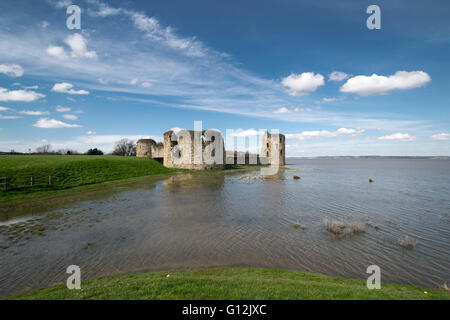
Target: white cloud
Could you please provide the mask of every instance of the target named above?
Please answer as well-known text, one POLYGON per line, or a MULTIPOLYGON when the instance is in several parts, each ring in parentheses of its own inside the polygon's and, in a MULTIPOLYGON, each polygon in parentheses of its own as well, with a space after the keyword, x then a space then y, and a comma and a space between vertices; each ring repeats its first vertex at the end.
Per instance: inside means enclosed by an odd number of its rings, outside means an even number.
POLYGON ((324 85, 324 77, 320 74, 315 74, 312 72, 307 72, 300 74, 292 74, 285 78, 283 78, 281 82, 283 86, 287 87, 289 90, 289 94, 293 96, 298 96, 305 95, 312 92, 316 91, 317 88, 324 85))
POLYGON ((70 112, 71 110, 72 109, 68 107, 58 106, 56 109, 57 112, 62 112, 60 113, 66 112, 70 112))
POLYGON ((68 36, 65 40, 66 44, 70 46, 71 50, 71 56, 75 58, 86 58, 93 59, 97 58, 97 55, 95 51, 88 51, 87 46, 87 41, 81 34, 75 33, 75 34, 68 36))
POLYGON ((190 38, 183 38, 176 35, 173 31, 171 27, 162 27, 157 19, 153 17, 149 17, 141 13, 130 11, 124 11, 131 19, 138 29, 145 32, 147 37, 151 40, 159 42, 173 49, 179 50, 179 51, 188 56, 194 56, 199 57, 204 56, 206 50, 201 42, 194 37, 190 38))
POLYGON ((340 89, 341 92, 351 93, 355 93, 361 96, 365 96, 377 94, 385 94, 393 90, 405 90, 420 87, 431 81, 431 77, 426 72, 420 71, 397 71, 394 75, 388 76, 380 76, 376 74, 372 74, 371 76, 365 76, 361 75, 350 78, 340 89))
POLYGON ((293 110, 296 112, 311 112, 314 111, 310 108, 297 107, 293 110))
POLYGON ((323 98, 322 102, 324 103, 328 103, 333 102, 337 100, 337 98, 325 98, 327 97, 323 98))
POLYGON ((334 81, 339 82, 344 80, 348 78, 349 76, 349 75, 343 72, 335 71, 330 74, 329 75, 329 81, 334 81))
POLYGON ((68 114, 64 114, 63 117, 64 119, 71 120, 78 120, 78 117, 76 115, 68 114))
POLYGON ((64 93, 75 95, 85 95, 89 94, 89 92, 85 90, 75 90, 73 89, 73 85, 69 83, 56 83, 51 90, 55 92, 64 93))
POLYGON ((55 57, 62 60, 65 60, 69 58, 69 56, 73 58, 79 58, 96 59, 97 55, 95 51, 89 51, 87 48, 87 40, 80 34, 77 33, 67 36, 64 41, 70 48, 70 53, 68 54, 64 48, 60 46, 49 46, 46 51, 48 55, 55 57))
POLYGON ((355 129, 339 128, 337 131, 331 132, 326 130, 316 131, 304 131, 300 133, 296 134, 286 134, 286 139, 295 139, 303 141, 305 140, 309 140, 321 138, 329 138, 349 136, 355 136, 363 134, 366 131, 362 129, 355 129))
POLYGON ((57 46, 49 46, 46 51, 48 55, 55 57, 62 60, 68 59, 68 55, 66 53, 63 47, 57 46))
POLYGON ((0 106, 0 112, 3 111, 7 111, 11 109, 7 107, 6 107, 0 106))
POLYGON ((8 76, 13 77, 20 77, 24 74, 24 70, 20 65, 16 64, 0 64, 0 73, 2 73, 8 76))
POLYGON ((249 129, 245 130, 241 129, 236 129, 238 130, 233 130, 233 132, 227 133, 227 138, 229 134, 232 137, 247 137, 260 136, 264 135, 265 131, 266 130, 261 130, 249 129))
POLYGON ((18 116, 6 116, 0 115, 0 119, 4 119, 6 120, 13 119, 17 119, 22 118, 24 117, 18 116))
POLYGON ((56 0, 51 0, 50 3, 52 3, 55 7, 60 8, 66 8, 71 5, 72 5, 72 0, 60 0, 54 1, 56 0))
POLYGON ((88 130, 86 134, 89 135, 94 135, 97 133, 94 131, 89 130, 89 132, 88 130))
POLYGON ((24 89, 31 89, 35 90, 39 89, 39 86, 38 85, 35 85, 31 86, 23 86, 24 89))
POLYGON ((30 102, 45 97, 45 95, 33 91, 21 90, 9 90, 5 88, 0 87, 0 101, 15 101, 30 102))
POLYGON ((182 130, 185 130, 182 128, 178 127, 174 127, 169 130, 174 131, 172 132, 177 133, 182 130))
POLYGON ((88 14, 92 16, 99 17, 103 17, 114 16, 120 14, 122 10, 121 8, 113 8, 104 3, 102 3, 96 0, 88 0, 87 2, 90 4, 96 5, 97 6, 97 10, 95 10, 91 7, 88 8, 88 14))
POLYGON ((395 133, 395 134, 383 136, 379 137, 378 140, 389 140, 408 141, 415 141, 417 137, 413 136, 408 135, 410 134, 404 133, 395 133))
POLYGON ((449 140, 450 138, 450 133, 438 133, 440 134, 436 134, 431 136, 432 140, 443 141, 449 140))
POLYGON ((289 109, 286 108, 286 107, 282 107, 272 112, 275 114, 279 114, 288 113, 290 112, 289 109))
POLYGON ((33 125, 34 127, 43 128, 77 128, 82 126, 75 124, 69 124, 58 120, 47 118, 41 118, 34 124, 33 125))
POLYGON ((21 114, 34 116, 38 116, 47 115, 49 114, 49 112, 43 111, 41 111, 25 110, 21 111, 18 112, 21 114))
POLYGON ((148 82, 144 82, 140 85, 144 88, 148 88, 152 86, 152 84, 148 82))

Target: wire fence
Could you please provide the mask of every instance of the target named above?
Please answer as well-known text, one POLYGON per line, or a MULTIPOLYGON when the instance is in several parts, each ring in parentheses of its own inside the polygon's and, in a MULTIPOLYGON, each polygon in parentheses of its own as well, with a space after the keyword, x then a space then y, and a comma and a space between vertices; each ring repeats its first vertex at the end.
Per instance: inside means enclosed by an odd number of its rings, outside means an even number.
POLYGON ((24 188, 31 188, 37 186, 51 186, 53 183, 52 176, 42 175, 29 175, 31 176, 11 177, 0 177, 0 190, 5 191, 24 188))

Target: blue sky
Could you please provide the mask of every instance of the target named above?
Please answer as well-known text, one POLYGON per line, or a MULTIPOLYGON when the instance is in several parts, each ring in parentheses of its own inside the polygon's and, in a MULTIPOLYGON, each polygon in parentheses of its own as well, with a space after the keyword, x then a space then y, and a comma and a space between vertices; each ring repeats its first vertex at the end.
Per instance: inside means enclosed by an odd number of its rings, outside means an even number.
POLYGON ((233 129, 241 136, 251 136, 262 129, 277 129, 287 137, 287 156, 366 155, 450 155, 450 98, 448 74, 450 67, 450 3, 446 1, 240 1, 149 1, 51 0, 33 1, 18 0, 0 2, 0 150, 28 151, 48 142, 54 149, 73 148, 83 152, 94 146, 110 152, 115 142, 123 137, 135 140, 144 137, 159 139, 166 130, 173 128, 192 129, 194 120, 202 120, 204 128, 233 129), (66 26, 66 8, 73 3, 81 8, 81 30, 69 30, 66 26), (381 10, 381 30, 369 30, 366 26, 367 6, 377 4, 381 10))

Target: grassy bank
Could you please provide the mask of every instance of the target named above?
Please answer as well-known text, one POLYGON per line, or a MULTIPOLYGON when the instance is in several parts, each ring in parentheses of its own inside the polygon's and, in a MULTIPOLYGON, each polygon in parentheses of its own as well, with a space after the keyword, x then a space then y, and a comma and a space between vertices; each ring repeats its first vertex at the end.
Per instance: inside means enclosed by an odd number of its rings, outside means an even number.
POLYGON ((393 284, 382 284, 381 290, 368 290, 364 280, 354 280, 286 270, 238 267, 221 268, 134 274, 108 277, 82 282, 82 290, 68 290, 65 285, 61 285, 46 289, 42 289, 11 298, 12 299, 201 299, 337 299, 450 299, 449 292, 444 291, 426 290, 419 287, 393 284))
POLYGON ((152 159, 131 157, 103 156, 79 156, 43 155, 4 155, 0 157, 0 177, 18 177, 35 175, 52 176, 52 186, 47 186, 44 181, 37 180, 36 186, 32 188, 24 188, 16 190, 0 191, 0 202, 51 195, 58 191, 82 186, 137 177, 167 174, 177 171, 166 167, 152 159))

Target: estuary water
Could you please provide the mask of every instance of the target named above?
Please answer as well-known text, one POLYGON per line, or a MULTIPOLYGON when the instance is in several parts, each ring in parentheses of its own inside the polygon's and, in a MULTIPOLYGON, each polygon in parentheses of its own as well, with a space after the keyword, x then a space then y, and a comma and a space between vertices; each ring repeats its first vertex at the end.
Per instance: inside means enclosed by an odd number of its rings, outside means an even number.
POLYGON ((82 280, 102 276, 133 272, 235 265, 284 268, 352 278, 365 279, 367 266, 375 264, 381 267, 381 282, 412 284, 435 289, 450 279, 450 160, 433 159, 287 159, 289 169, 268 178, 262 178, 259 171, 191 174, 185 173, 162 179, 143 179, 136 182, 114 186, 109 189, 47 200, 43 203, 35 202, 0 211, 0 296, 6 296, 65 282, 68 276, 65 272, 69 265, 80 265, 82 280), (360 232, 337 234, 328 231, 324 221, 339 221, 347 226, 357 224, 360 232), (410 247, 400 245, 407 235, 410 247))

